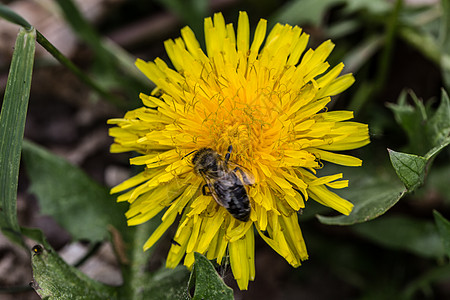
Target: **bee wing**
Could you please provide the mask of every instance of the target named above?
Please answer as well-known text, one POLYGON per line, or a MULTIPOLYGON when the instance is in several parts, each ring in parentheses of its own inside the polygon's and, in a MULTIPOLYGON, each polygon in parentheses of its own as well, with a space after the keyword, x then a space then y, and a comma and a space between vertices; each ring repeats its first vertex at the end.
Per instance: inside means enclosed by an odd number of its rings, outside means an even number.
POLYGON ((207 184, 211 194, 215 201, 220 205, 226 208, 228 208, 228 204, 227 204, 223 201, 222 201, 214 187, 214 181, 206 176, 203 176, 204 179, 207 184))
POLYGON ((229 161, 228 164, 229 169, 237 175, 240 180, 245 184, 243 185, 252 185, 255 183, 255 179, 251 172, 246 168, 240 165, 229 161))

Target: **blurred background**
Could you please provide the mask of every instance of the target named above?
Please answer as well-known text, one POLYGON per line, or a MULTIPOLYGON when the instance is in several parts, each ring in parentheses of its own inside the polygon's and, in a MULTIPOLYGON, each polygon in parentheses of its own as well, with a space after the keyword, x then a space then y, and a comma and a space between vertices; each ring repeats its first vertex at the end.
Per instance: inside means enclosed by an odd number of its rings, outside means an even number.
MULTIPOLYGON (((354 73, 357 82, 342 95, 334 98, 329 108, 354 110, 356 121, 369 124, 372 144, 350 154, 363 158, 364 164, 359 173, 350 168, 344 168, 344 177, 351 179, 349 191, 365 176, 376 185, 393 177, 386 148, 421 155, 430 149, 413 126, 420 126, 420 109, 431 115, 440 103, 442 88, 450 92, 450 0, 407 0, 399 1, 377 0, 187 0, 78 0, 74 2, 91 27, 78 23, 76 11, 62 1, 42 0, 10 1, 1 1, 26 19, 63 53, 113 97, 96 93, 38 45, 25 131, 25 137, 78 166, 99 183, 111 187, 129 177, 128 154, 110 154, 108 149, 113 140, 108 136, 107 119, 123 116, 125 111, 139 106, 138 92, 150 93, 153 85, 132 66, 136 58, 152 60, 159 56, 168 62, 163 45, 164 40, 178 37, 181 27, 189 25, 202 41, 203 18, 219 11, 223 13, 226 21, 236 24, 239 10, 246 10, 253 26, 262 18, 268 19, 270 29, 277 22, 300 26, 311 35, 309 47, 315 48, 328 38, 337 45, 328 61, 333 66, 342 61, 346 66, 344 73, 354 73), (399 110, 409 112, 411 126, 400 120, 399 110)), ((331 211, 309 202, 299 219, 310 257, 300 268, 294 269, 259 238, 256 239, 256 278, 245 292, 239 291, 230 273, 223 269, 219 270, 227 283, 234 288, 237 299, 450 299, 450 269, 433 220, 433 210, 437 210, 445 217, 450 218, 450 175, 449 152, 447 148, 436 158, 423 187, 403 198, 385 214, 370 222, 352 226, 332 226, 321 224, 315 214, 329 215, 331 211)), ((83 271, 93 278, 112 285, 121 285, 121 274, 110 245, 106 242, 93 245, 83 240, 76 241, 52 215, 51 209, 29 192, 30 182, 25 169, 21 166, 18 197, 19 223, 24 226, 41 228, 52 246, 71 264, 77 263, 83 271), (89 260, 80 262, 85 253, 92 250, 95 254, 89 260)), ((0 299, 40 299, 27 285, 32 279, 29 254, 12 244, 0 233, 0 299)), ((4 93, 15 40, 19 27, 0 19, 0 96, 4 93)), ((170 243, 170 235, 158 244, 148 268, 156 269, 163 264, 170 243)), ((331 166, 321 171, 325 173, 334 171, 331 166)), ((352 201, 351 194, 342 193, 352 201)))

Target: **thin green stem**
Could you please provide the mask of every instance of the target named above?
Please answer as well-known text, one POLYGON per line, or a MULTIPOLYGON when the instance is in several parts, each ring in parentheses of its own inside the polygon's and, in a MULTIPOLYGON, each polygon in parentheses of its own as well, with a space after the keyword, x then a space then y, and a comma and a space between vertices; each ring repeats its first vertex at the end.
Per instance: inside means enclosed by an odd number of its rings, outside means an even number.
POLYGON ((124 241, 128 245, 127 256, 129 259, 129 263, 125 265, 122 265, 122 273, 124 280, 124 284, 121 289, 121 298, 126 299, 132 299, 136 300, 141 299, 145 299, 144 295, 140 289, 148 283, 150 276, 147 271, 146 266, 154 248, 150 249, 147 251, 143 251, 142 247, 147 239, 160 223, 160 218, 156 217, 149 221, 133 228, 128 228, 127 233, 124 237, 124 241))
MULTIPOLYGON (((55 47, 38 31, 36 31, 37 36, 36 37, 37 42, 42 46, 54 57, 63 65, 73 72, 79 79, 90 87, 111 103, 120 108, 126 108, 126 105, 122 99, 107 91, 99 85, 89 77, 76 66, 67 58, 55 47)), ((13 23, 21 26, 28 30, 32 30, 32 25, 25 20, 24 18, 17 14, 6 6, 0 3, 0 17, 1 17, 13 23)))
POLYGON ((63 65, 73 72, 79 79, 117 107, 124 108, 126 107, 124 101, 120 98, 109 92, 104 89, 89 77, 74 64, 66 57, 56 48, 38 31, 36 31, 37 35, 36 39, 38 43, 42 46, 55 58, 63 65))

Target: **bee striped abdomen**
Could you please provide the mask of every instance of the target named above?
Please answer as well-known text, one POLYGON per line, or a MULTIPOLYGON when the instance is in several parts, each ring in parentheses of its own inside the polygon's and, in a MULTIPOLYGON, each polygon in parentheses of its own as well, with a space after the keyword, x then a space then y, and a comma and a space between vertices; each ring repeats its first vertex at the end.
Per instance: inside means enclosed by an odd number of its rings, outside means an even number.
POLYGON ((231 177, 229 180, 217 181, 213 184, 215 192, 220 195, 223 206, 227 209, 232 216, 239 220, 244 222, 248 221, 250 213, 250 205, 248 196, 244 186, 240 181, 238 177, 233 173, 229 173, 228 176, 231 177), (228 184, 233 183, 235 184, 228 184))

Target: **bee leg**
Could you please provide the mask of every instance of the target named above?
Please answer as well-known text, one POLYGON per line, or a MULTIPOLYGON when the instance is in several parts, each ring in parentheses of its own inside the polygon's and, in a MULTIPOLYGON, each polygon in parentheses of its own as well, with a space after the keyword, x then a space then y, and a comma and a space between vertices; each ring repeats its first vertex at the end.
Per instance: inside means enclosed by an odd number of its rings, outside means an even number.
POLYGON ((232 145, 231 144, 228 148, 227 153, 225 156, 225 164, 227 164, 229 159, 230 159, 232 149, 232 145))
POLYGON ((252 185, 252 183, 247 176, 243 170, 238 167, 234 167, 236 168, 232 171, 236 172, 239 171, 241 175, 245 185, 252 185))
POLYGON ((211 192, 206 192, 206 187, 208 187, 208 185, 206 184, 202 186, 202 194, 206 196, 211 195, 211 192))
POLYGON ((183 159, 192 154, 195 152, 199 151, 198 150, 194 150, 190 152, 183 156, 181 159, 183 159))
POLYGON ((177 246, 181 246, 177 241, 172 238, 171 241, 172 244, 177 246))

